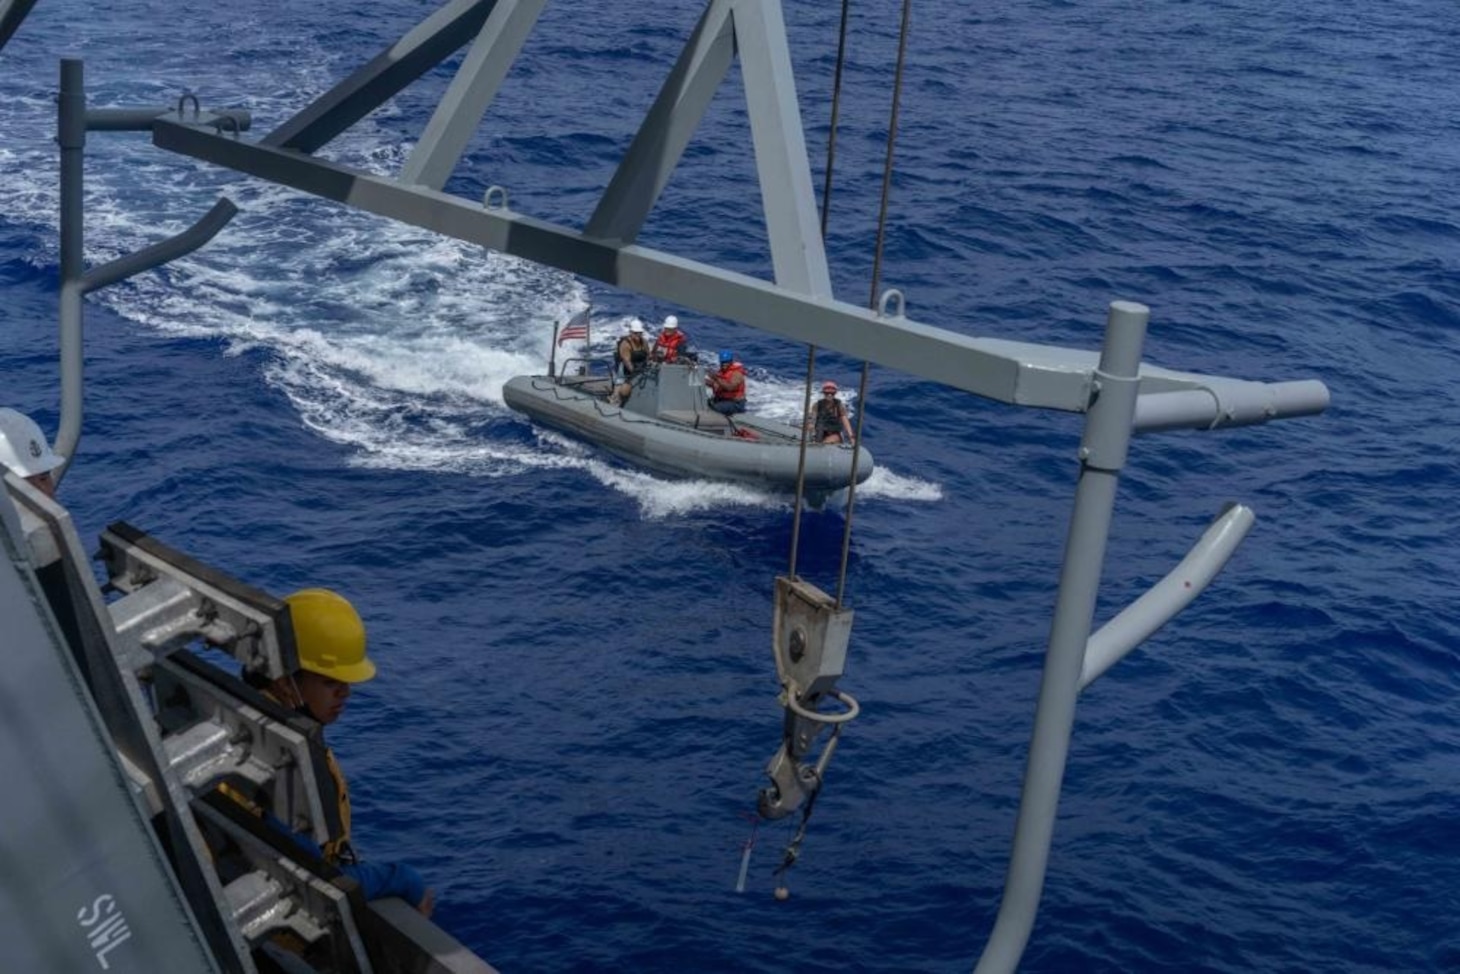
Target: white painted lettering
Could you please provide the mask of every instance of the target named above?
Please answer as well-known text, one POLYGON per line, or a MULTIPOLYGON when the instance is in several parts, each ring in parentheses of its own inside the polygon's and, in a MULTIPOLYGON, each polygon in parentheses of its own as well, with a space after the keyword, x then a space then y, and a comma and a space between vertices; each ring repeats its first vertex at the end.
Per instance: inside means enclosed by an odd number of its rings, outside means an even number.
POLYGON ((111 969, 107 954, 131 937, 131 931, 112 894, 102 894, 95 899, 89 909, 85 906, 78 910, 77 921, 87 932, 88 943, 100 967, 104 970, 111 969))
POLYGON ((114 908, 115 898, 108 893, 97 897, 91 906, 92 912, 90 919, 86 918, 87 907, 83 907, 78 911, 77 918, 79 923, 84 927, 93 926, 101 917, 103 910, 103 903, 107 904, 105 912, 110 914, 114 908))
POLYGON ((109 970, 109 962, 105 956, 122 943, 129 939, 131 935, 130 929, 123 925, 120 934, 99 950, 95 950, 95 955, 101 967, 105 970, 109 970))
POLYGON ((125 918, 118 912, 114 914, 97 927, 90 933, 88 938, 94 950, 104 944, 110 939, 118 927, 125 928, 126 924, 125 918))

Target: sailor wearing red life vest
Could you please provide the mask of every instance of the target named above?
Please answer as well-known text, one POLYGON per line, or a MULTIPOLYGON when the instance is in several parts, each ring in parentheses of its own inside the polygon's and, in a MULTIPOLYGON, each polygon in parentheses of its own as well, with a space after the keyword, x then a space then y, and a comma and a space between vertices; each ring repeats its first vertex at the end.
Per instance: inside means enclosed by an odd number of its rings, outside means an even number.
POLYGON ((665 319, 653 349, 653 361, 673 364, 678 361, 682 353, 688 351, 684 347, 688 340, 680 329, 677 317, 669 314, 665 319))
POLYGON ((746 407, 746 392, 745 371, 743 365, 735 360, 734 352, 722 349, 719 353, 720 369, 706 377, 705 382, 710 388, 710 407, 721 414, 728 415, 744 412, 746 407))

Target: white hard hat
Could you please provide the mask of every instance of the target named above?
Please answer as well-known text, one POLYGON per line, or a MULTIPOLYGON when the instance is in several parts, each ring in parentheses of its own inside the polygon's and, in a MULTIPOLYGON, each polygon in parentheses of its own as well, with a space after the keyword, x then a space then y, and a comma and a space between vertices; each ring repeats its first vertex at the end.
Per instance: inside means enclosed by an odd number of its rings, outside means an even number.
POLYGON ((44 435, 36 423, 27 416, 11 408, 0 408, 0 465, 4 465, 23 477, 31 477, 47 473, 62 465, 64 461, 51 450, 44 435))
POLYGON ((632 333, 643 333, 645 329, 642 320, 635 318, 629 323, 629 331, 632 333))
POLYGON ((669 315, 664 319, 663 328, 667 330, 678 329, 678 321, 677 317, 673 315, 669 315))

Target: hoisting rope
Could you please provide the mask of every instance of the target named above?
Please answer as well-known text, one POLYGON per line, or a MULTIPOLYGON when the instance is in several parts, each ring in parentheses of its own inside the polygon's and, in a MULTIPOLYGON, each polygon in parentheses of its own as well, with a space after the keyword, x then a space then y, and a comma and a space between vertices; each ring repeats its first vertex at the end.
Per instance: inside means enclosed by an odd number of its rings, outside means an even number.
POLYGON ((834 172, 836 138, 838 130, 840 94, 844 68, 849 17, 849 0, 843 0, 841 13, 838 48, 835 66, 832 102, 830 115, 826 170, 824 182, 821 219, 821 235, 824 243, 828 224, 834 172))

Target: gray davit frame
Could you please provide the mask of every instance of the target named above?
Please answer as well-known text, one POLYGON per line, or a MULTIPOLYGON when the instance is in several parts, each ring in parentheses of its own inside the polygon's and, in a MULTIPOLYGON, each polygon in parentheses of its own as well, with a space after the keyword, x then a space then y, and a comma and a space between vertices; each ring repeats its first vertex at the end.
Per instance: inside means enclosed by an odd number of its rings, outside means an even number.
POLYGON ((837 351, 1004 403, 1085 414, 1080 467, 1003 900, 978 972, 1012 972, 1027 942, 1042 892, 1078 694, 1175 614, 1221 569, 1252 523, 1252 513, 1241 505, 1225 510, 1176 571, 1092 636, 1093 617, 1118 481, 1134 432, 1244 425, 1323 412, 1329 392, 1318 380, 1266 383, 1164 370, 1142 362, 1149 310, 1131 301, 1110 304, 1101 352, 961 335, 907 318, 898 293, 885 294, 876 312, 835 300, 830 286, 779 0, 711 0, 582 232, 509 210, 506 191, 494 186, 483 205, 441 191, 546 0, 455 0, 259 143, 177 113, 156 118, 150 127, 157 146, 485 247, 745 324, 790 340, 837 351), (741 59, 775 283, 639 246, 635 241, 737 54, 741 59), (376 176, 311 156, 313 152, 475 37, 473 47, 399 179, 376 176))
MULTIPOLYGON (((475 126, 541 7, 540 0, 456 0, 258 143, 177 118, 160 118, 152 127, 156 145, 433 231, 761 329, 792 340, 838 351, 1005 403, 1083 413, 1094 399, 1097 354, 1090 351, 963 335, 837 301, 831 295, 779 0, 711 0, 583 232, 498 207, 488 207, 409 180, 377 176, 307 155, 376 107, 481 31, 477 57, 469 57, 407 166, 414 179, 445 183, 442 167, 456 162, 466 121, 475 126), (738 48, 746 67, 747 100, 766 209, 776 284, 632 244, 738 48)), ((1169 371, 1143 364, 1133 429, 1216 428, 1319 413, 1327 406, 1328 390, 1318 381, 1263 383, 1169 371)))
MULTIPOLYGON (((739 322, 797 341, 835 350, 1004 403, 1084 413, 1093 399, 1096 352, 962 335, 899 316, 889 316, 834 300, 810 297, 764 281, 641 246, 599 239, 501 208, 489 208, 449 194, 413 186, 334 163, 216 133, 207 128, 161 118, 152 125, 155 145, 452 237, 739 322)), ((1328 403, 1327 389, 1318 380, 1264 383, 1170 371, 1142 365, 1135 428, 1212 428, 1320 413, 1328 403)))
POLYGON ((480 33, 402 170, 400 180, 439 190, 445 185, 547 1, 543 0, 498 0, 480 33))

